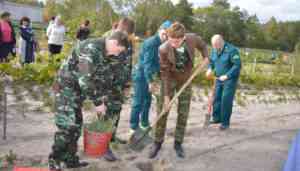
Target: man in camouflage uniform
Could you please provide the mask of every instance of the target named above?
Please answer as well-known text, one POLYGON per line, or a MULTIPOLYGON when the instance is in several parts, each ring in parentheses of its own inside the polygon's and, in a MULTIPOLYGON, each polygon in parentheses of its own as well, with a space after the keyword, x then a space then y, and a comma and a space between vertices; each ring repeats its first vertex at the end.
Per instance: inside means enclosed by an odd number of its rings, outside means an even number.
MULTIPOLYGON (((122 67, 124 67, 125 71, 124 73, 127 80, 128 80, 126 85, 124 87, 124 91, 129 91, 130 84, 129 82, 131 78, 132 63, 133 51, 133 41, 135 28, 135 24, 133 20, 127 17, 123 17, 118 23, 115 29, 110 30, 103 34, 103 37, 107 37, 111 35, 116 31, 120 31, 124 32, 128 34, 129 44, 127 51, 119 55, 119 59, 123 61, 123 63, 122 67)), ((112 142, 123 144, 126 144, 127 142, 116 136, 118 125, 120 118, 121 108, 118 113, 117 115, 116 113, 116 119, 115 126, 116 128, 113 133, 112 142)), ((125 95, 124 98, 126 98, 125 95)), ((121 99, 124 100, 126 99, 121 99)))
MULTIPOLYGON (((62 64, 58 73, 54 87, 55 93, 55 122, 59 130, 55 133, 54 142, 52 148, 52 152, 49 156, 49 169, 52 171, 61 171, 61 162, 65 163, 67 168, 75 168, 87 166, 87 162, 80 162, 77 154, 77 142, 81 134, 82 120, 83 122, 81 110, 83 101, 87 98, 93 101, 97 112, 103 114, 107 117, 115 117, 121 108, 123 96, 122 90, 126 81, 124 74, 124 68, 122 63, 117 56, 118 56, 127 49, 129 44, 126 33, 116 32, 106 39, 91 39, 82 42, 76 45, 71 54, 62 64)), ((114 155, 109 148, 107 155, 109 156, 114 155)))
MULTIPOLYGON (((161 93, 162 98, 161 107, 164 103, 164 107, 168 112, 170 109, 169 102, 174 95, 184 84, 188 80, 192 73, 193 66, 196 50, 200 51, 204 59, 202 66, 208 65, 208 52, 206 44, 198 35, 191 33, 185 34, 185 28, 181 23, 175 22, 167 31, 168 41, 161 45, 159 50, 160 60, 160 74, 162 82, 161 93)), ((189 114, 190 102, 191 102, 192 90, 191 86, 188 86, 181 94, 178 99, 178 109, 177 111, 178 115, 176 127, 175 136, 174 148, 178 157, 184 158, 184 151, 182 145, 184 138, 185 130, 189 114)), ((158 153, 161 148, 164 138, 166 126, 168 115, 168 113, 161 118, 160 118, 157 124, 155 131, 155 141, 152 148, 150 152, 149 158, 154 158, 158 153)))

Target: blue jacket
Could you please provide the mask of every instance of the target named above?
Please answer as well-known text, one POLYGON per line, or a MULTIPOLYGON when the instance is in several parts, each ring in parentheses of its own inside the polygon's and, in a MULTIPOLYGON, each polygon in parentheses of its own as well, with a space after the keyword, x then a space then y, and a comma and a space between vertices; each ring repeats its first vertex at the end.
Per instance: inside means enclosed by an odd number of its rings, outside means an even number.
POLYGON ((138 67, 135 74, 137 78, 141 78, 144 77, 148 83, 152 82, 154 78, 154 76, 160 72, 159 55, 159 46, 161 45, 161 41, 158 34, 155 35, 145 40, 140 50, 139 56, 138 67))
POLYGON ((216 49, 212 49, 210 60, 209 68, 213 70, 214 71, 216 76, 219 77, 223 75, 228 75, 226 76, 230 79, 238 78, 240 73, 241 66, 241 62, 239 52, 237 48, 231 44, 226 42, 225 42, 223 50, 219 53, 218 53, 216 49))

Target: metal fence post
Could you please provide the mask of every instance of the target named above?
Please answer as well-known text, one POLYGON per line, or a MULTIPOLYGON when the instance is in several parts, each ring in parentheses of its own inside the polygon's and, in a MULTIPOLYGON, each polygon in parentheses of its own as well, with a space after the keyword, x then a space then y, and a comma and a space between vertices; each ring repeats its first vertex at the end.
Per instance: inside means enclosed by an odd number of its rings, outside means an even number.
POLYGON ((1 92, 0 97, 0 122, 2 120, 3 110, 3 102, 4 104, 3 99, 3 94, 5 93, 1 92))
POLYGON ((5 91, 4 90, 3 96, 4 94, 3 99, 4 102, 3 106, 4 104, 3 109, 4 109, 3 112, 3 140, 6 140, 6 136, 7 122, 7 95, 5 91))

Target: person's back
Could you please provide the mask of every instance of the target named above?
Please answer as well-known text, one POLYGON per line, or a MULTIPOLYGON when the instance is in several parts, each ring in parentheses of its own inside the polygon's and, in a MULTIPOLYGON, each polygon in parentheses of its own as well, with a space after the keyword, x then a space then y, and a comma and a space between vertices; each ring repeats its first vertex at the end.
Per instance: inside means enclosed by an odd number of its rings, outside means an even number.
MULTIPOLYGON (((80 82, 79 78, 85 74, 93 74, 95 71, 96 73, 95 69, 100 62, 103 58, 104 46, 104 40, 102 39, 90 39, 77 45, 73 50, 71 54, 65 60, 61 65, 57 76, 57 80, 59 84, 63 84, 65 83, 68 85, 75 87, 75 86, 79 86, 80 82), (100 55, 98 54, 102 54, 102 56, 100 55), (94 54, 96 55, 91 55, 94 54)), ((84 80, 90 82, 93 80, 84 80)), ((91 77, 89 78, 93 79, 95 78, 91 77)), ((87 83, 83 83, 81 84, 85 84, 87 83)), ((84 92, 82 93, 86 93, 88 92, 84 92)))
POLYGON ((31 25, 31 22, 29 18, 27 17, 23 17, 20 22, 20 32, 19 47, 19 51, 18 51, 20 55, 20 61, 22 64, 26 63, 30 63, 34 62, 35 41, 34 33, 33 30, 30 25, 31 25))
POLYGON ((59 45, 63 45, 65 32, 66 31, 64 26, 63 25, 59 25, 53 24, 49 27, 49 31, 50 30, 47 35, 48 37, 48 43, 51 44, 59 45))
POLYGON ((61 51, 63 47, 64 43, 65 36, 66 30, 62 22, 60 17, 58 15, 55 19, 55 23, 49 26, 47 30, 48 44, 48 48, 51 55, 51 56, 55 54, 59 54, 61 51))

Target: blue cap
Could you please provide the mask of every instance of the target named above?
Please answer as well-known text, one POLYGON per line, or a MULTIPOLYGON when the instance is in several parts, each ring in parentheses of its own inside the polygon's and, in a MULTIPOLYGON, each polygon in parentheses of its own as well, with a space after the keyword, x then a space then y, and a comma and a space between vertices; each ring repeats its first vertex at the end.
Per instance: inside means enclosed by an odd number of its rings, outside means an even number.
POLYGON ((159 29, 168 29, 172 24, 173 23, 169 20, 164 21, 160 26, 159 29))

